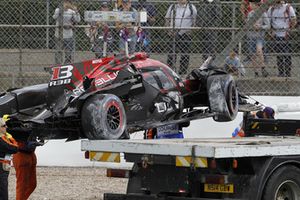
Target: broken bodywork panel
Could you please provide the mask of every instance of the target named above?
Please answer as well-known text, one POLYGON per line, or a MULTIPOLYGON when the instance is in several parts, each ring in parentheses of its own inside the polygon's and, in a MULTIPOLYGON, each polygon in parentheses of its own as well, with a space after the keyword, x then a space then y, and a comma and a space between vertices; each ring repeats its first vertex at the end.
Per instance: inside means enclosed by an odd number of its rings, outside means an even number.
POLYGON ((150 59, 145 53, 137 53, 130 56, 110 57, 86 61, 79 63, 52 67, 52 77, 48 84, 35 85, 19 89, 13 89, 1 94, 0 103, 0 114, 11 114, 11 119, 8 124, 12 134, 21 134, 25 131, 28 137, 38 137, 44 139, 59 139, 63 138, 74 139, 82 138, 97 139, 119 139, 124 132, 133 132, 160 126, 165 124, 180 123, 212 116, 217 121, 230 121, 234 119, 239 109, 239 96, 233 77, 223 71, 204 66, 191 72, 184 81, 177 74, 166 65, 156 60, 150 59))

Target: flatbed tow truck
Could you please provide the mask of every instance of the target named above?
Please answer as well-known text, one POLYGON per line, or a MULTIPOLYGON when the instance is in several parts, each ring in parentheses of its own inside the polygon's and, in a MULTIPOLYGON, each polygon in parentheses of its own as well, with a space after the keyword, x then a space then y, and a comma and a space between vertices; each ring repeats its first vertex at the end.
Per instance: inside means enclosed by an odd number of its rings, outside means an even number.
POLYGON ((183 200, 234 199, 257 200, 300 200, 300 137, 296 136, 299 132, 300 120, 268 120, 246 119, 246 135, 256 137, 232 138, 191 139, 147 140, 83 140, 81 145, 82 151, 88 151, 91 160, 106 161, 119 161, 119 154, 124 153, 125 162, 134 162, 133 167, 129 173, 129 179, 126 194, 104 194, 104 200, 183 200), (288 127, 284 126, 286 122, 288 127))

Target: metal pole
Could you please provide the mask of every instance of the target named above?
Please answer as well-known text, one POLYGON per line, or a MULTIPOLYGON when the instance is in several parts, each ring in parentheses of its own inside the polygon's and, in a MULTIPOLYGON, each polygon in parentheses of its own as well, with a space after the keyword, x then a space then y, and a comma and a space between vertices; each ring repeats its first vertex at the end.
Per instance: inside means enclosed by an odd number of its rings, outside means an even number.
POLYGON ((125 54, 128 58, 129 54, 128 41, 127 39, 125 42, 125 54))
MULTIPOLYGON (((235 28, 236 26, 236 5, 234 2, 232 5, 232 28, 235 28)), ((232 40, 235 36, 235 32, 233 29, 232 34, 232 40)))
MULTIPOLYGON (((46 0, 46 24, 48 27, 49 23, 49 14, 50 16, 49 11, 49 4, 50 4, 49 0, 46 0)), ((49 47, 49 29, 47 26, 46 31, 46 49, 50 48, 49 47)))
MULTIPOLYGON (((21 82, 20 81, 20 85, 24 85, 23 81, 24 81, 22 77, 23 73, 23 61, 22 63, 23 55, 23 50, 22 52, 23 44, 23 40, 22 35, 23 29, 22 31, 23 27, 22 28, 23 20, 23 1, 21 0, 20 3, 19 7, 20 5, 19 11, 20 9, 19 16, 19 74, 17 78, 19 78, 21 82)), ((13 86, 16 87, 16 82, 14 78, 14 81, 13 86)))
MULTIPOLYGON (((103 57, 106 57, 107 55, 107 41, 104 41, 103 44, 103 57)), ((128 46, 127 47, 128 49, 128 46)))
POLYGON ((63 24, 64 8, 64 1, 61 1, 61 2, 59 6, 59 14, 58 23, 59 21, 58 26, 58 50, 57 48, 58 54, 58 61, 59 63, 57 64, 63 64, 63 24))
POLYGON ((23 57, 22 52, 22 26, 23 16, 22 18, 23 12, 23 1, 21 0, 19 6, 20 6, 19 9, 19 72, 21 75, 22 71, 22 55, 23 57))
POLYGON ((178 69, 177 71, 176 62, 176 35, 175 22, 176 18, 175 14, 176 16, 176 12, 175 8, 176 10, 175 4, 173 7, 173 14, 172 19, 173 17, 172 21, 173 19, 172 30, 173 39, 172 44, 172 62, 173 66, 169 66, 172 67, 175 72, 178 73, 179 71, 178 69))

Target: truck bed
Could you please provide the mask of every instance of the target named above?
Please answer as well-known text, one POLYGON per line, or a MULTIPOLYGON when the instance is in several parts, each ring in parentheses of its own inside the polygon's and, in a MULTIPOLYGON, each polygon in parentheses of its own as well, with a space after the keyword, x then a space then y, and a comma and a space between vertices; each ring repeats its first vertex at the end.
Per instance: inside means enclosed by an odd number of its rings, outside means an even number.
POLYGON ((173 156, 191 156, 211 158, 227 158, 250 157, 275 156, 294 155, 300 155, 300 137, 294 136, 280 136, 276 137, 272 136, 272 137, 234 138, 221 138, 197 139, 193 138, 187 139, 171 139, 149 140, 81 140, 81 149, 84 151, 113 152, 120 152, 134 154, 170 155, 173 156))

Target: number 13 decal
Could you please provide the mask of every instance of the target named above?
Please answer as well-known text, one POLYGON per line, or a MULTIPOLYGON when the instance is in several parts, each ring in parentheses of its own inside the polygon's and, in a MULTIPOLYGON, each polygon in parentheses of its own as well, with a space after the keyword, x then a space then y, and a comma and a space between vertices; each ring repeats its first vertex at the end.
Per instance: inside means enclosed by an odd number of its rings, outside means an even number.
POLYGON ((72 75, 73 66, 71 65, 65 65, 67 66, 56 67, 52 68, 53 73, 52 74, 51 80, 64 79, 71 77, 72 75))

